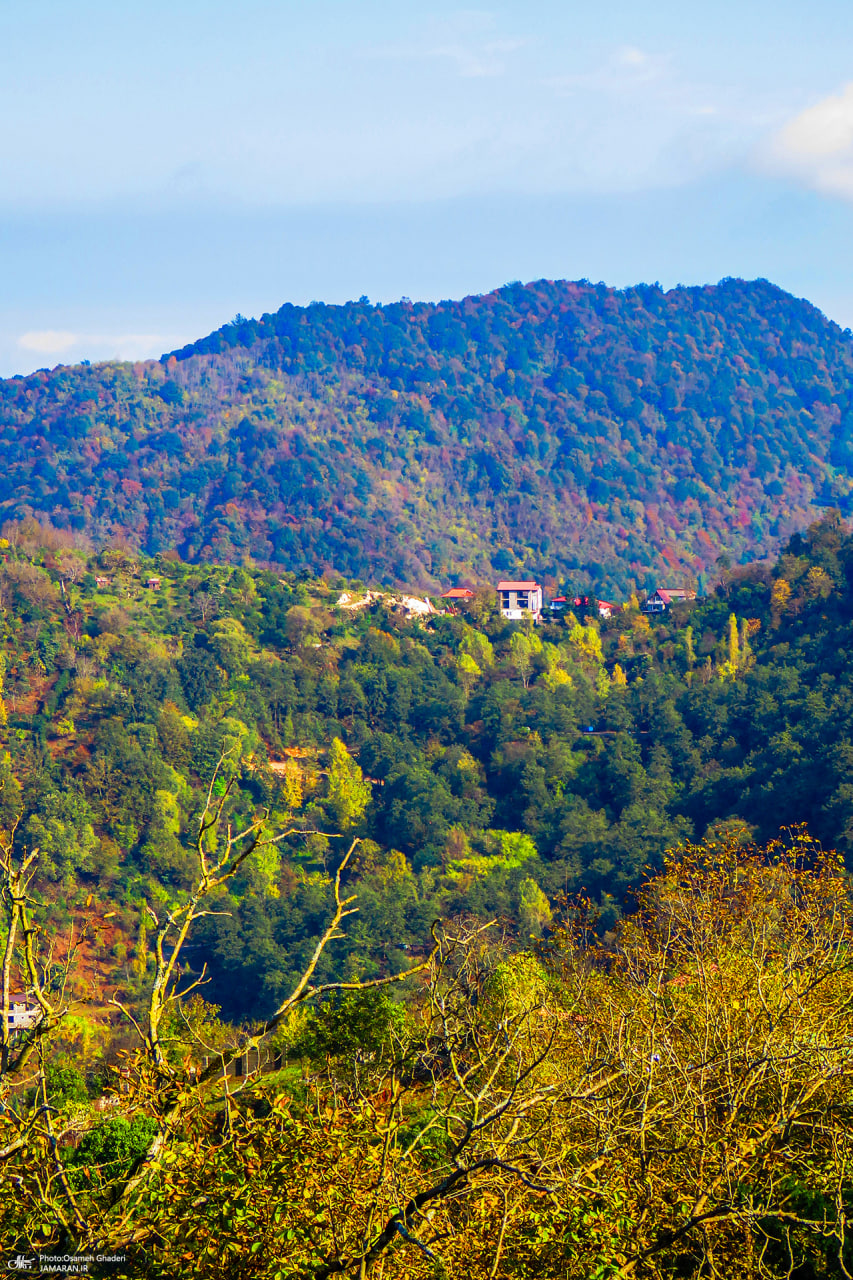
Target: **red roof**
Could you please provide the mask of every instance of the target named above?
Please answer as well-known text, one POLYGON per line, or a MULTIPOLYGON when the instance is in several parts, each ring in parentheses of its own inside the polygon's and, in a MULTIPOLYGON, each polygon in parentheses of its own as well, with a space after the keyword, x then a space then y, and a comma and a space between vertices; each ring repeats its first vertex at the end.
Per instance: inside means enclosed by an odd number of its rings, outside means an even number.
POLYGON ((528 591, 541 589, 539 584, 533 581, 527 580, 525 581, 500 581, 497 585, 497 590, 502 591, 528 591))
POLYGON ((466 599, 473 598, 475 593, 471 589, 465 588, 453 588, 442 594, 441 598, 446 599, 466 599))
POLYGON ((682 589, 668 589, 658 588, 655 593, 666 605, 675 600, 682 600, 695 598, 695 593, 682 589))

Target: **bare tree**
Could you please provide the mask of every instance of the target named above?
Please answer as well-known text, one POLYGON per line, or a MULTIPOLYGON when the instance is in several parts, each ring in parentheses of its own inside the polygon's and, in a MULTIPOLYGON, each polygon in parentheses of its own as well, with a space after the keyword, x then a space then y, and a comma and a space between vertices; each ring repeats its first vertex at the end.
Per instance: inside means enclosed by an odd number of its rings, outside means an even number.
POLYGON ((205 624, 208 620, 214 616, 218 608, 218 601, 216 596, 206 591, 197 591, 193 598, 193 614, 205 624))
POLYGON ((157 1115, 158 1130, 149 1147, 130 1174, 112 1188, 110 1210, 105 1214, 101 1206, 82 1207, 63 1165, 44 1081, 44 1055, 69 1010, 68 981, 79 939, 66 950, 55 995, 49 999, 46 975, 53 970, 55 956, 51 945, 40 953, 41 931, 33 916, 32 886, 38 864, 35 850, 16 860, 13 837, 0 843, 0 872, 5 919, 3 954, 3 1028, 0 1087, 20 1075, 33 1053, 39 1050, 38 1095, 31 1108, 9 1118, 15 1134, 0 1150, 0 1161, 29 1147, 33 1153, 36 1185, 60 1232, 64 1249, 117 1247, 135 1235, 133 1208, 166 1152, 181 1132, 183 1119, 205 1095, 209 1083, 226 1076, 235 1059, 260 1048, 298 1005, 334 991, 361 991, 401 982, 430 968, 431 956, 396 974, 365 981, 314 982, 317 967, 330 942, 342 936, 342 923, 355 912, 355 896, 343 893, 343 877, 359 841, 354 841, 340 862, 332 883, 333 902, 330 918, 292 991, 260 1026, 239 1035, 203 1069, 190 1071, 169 1061, 164 1018, 206 982, 206 968, 196 975, 187 974, 181 960, 194 923, 216 912, 215 897, 252 855, 297 834, 315 834, 292 827, 272 835, 267 830, 268 813, 264 810, 248 826, 236 831, 225 815, 236 777, 228 750, 220 758, 211 778, 193 845, 196 867, 195 883, 182 900, 158 912, 148 903, 145 908, 154 928, 155 971, 141 1018, 114 996, 112 1001, 138 1033, 142 1054, 131 1071, 157 1115), (24 974, 41 1014, 36 1024, 21 1036, 10 1027, 9 1010, 12 972, 17 967, 24 974))

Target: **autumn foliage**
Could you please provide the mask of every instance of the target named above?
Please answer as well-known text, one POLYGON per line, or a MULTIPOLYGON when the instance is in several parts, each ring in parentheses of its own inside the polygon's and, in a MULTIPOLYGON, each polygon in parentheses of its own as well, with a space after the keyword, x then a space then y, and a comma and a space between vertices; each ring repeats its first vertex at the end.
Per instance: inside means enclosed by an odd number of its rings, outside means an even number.
POLYGON ((157 362, 58 368, 0 382, 0 432, 4 461, 0 498, 7 519, 34 514, 86 534, 97 545, 117 536, 150 553, 178 547, 185 560, 239 561, 248 554, 281 567, 320 573, 329 566, 366 580, 434 587, 461 573, 494 579, 518 572, 573 577, 576 589, 623 592, 673 574, 708 574, 722 549, 738 559, 780 543, 824 506, 850 503, 853 436, 850 389, 853 358, 848 337, 814 308, 762 280, 668 291, 644 285, 620 291, 587 282, 540 281, 466 299, 429 304, 286 306, 255 321, 239 320, 157 362))
POLYGON ((484 1277, 839 1277, 847 1274, 853 1072, 849 1012, 853 991, 850 884, 838 858, 797 832, 763 849, 726 841, 677 849, 640 893, 636 911, 613 933, 600 937, 583 902, 568 906, 565 919, 534 952, 510 949, 494 931, 459 926, 442 930, 429 972, 403 1002, 355 1003, 337 1027, 363 1027, 359 1049, 346 1034, 308 1039, 316 1047, 275 1088, 257 1077, 236 1088, 194 1087, 190 1077, 142 1055, 125 1071, 121 1110, 150 1116, 165 1136, 127 1196, 123 1180, 78 1182, 73 1208, 82 1225, 70 1230, 54 1152, 38 1118, 10 1156, 22 1126, 14 1108, 0 1118, 9 1188, 0 1209, 3 1234, 24 1249, 41 1242, 129 1250, 129 1275, 237 1277, 484 1277))

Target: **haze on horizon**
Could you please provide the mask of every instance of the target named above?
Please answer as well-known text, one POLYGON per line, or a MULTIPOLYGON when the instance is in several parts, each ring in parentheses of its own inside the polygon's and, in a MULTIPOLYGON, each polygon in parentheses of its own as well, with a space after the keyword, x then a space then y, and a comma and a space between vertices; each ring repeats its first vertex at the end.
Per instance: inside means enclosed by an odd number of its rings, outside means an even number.
POLYGON ((853 15, 843 1, 719 3, 712 10, 660 0, 649 6, 607 0, 594 9, 542 0, 535 7, 508 0, 477 9, 397 0, 317 0, 312 4, 249 0, 237 9, 218 0, 130 0, 118 7, 99 0, 32 0, 0 17, 0 375, 89 358, 148 357, 202 335, 235 315, 274 310, 285 301, 450 297, 492 289, 512 279, 584 277, 620 286, 641 281, 704 283, 727 275, 762 276, 814 302, 842 325, 853 324, 853 15))

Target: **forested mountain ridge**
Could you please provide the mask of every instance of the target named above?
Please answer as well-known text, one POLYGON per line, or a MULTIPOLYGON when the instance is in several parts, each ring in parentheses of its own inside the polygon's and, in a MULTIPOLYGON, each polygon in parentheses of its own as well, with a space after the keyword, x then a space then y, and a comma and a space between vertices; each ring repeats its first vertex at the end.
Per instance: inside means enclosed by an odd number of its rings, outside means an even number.
POLYGON ((618 291, 598 284, 539 281, 456 302, 287 306, 256 321, 238 320, 159 362, 62 367, 0 382, 0 428, 5 466, 0 483, 0 512, 6 519, 31 514, 89 533, 96 545, 120 534, 150 554, 174 546, 186 560, 233 561, 246 557, 318 574, 330 567, 362 579, 432 587, 456 575, 480 578, 522 570, 607 593, 651 584, 659 574, 703 574, 723 550, 738 560, 769 553, 827 504, 846 509, 853 486, 853 351, 850 336, 808 304, 763 281, 726 280, 715 286, 672 289, 644 286, 618 291))

